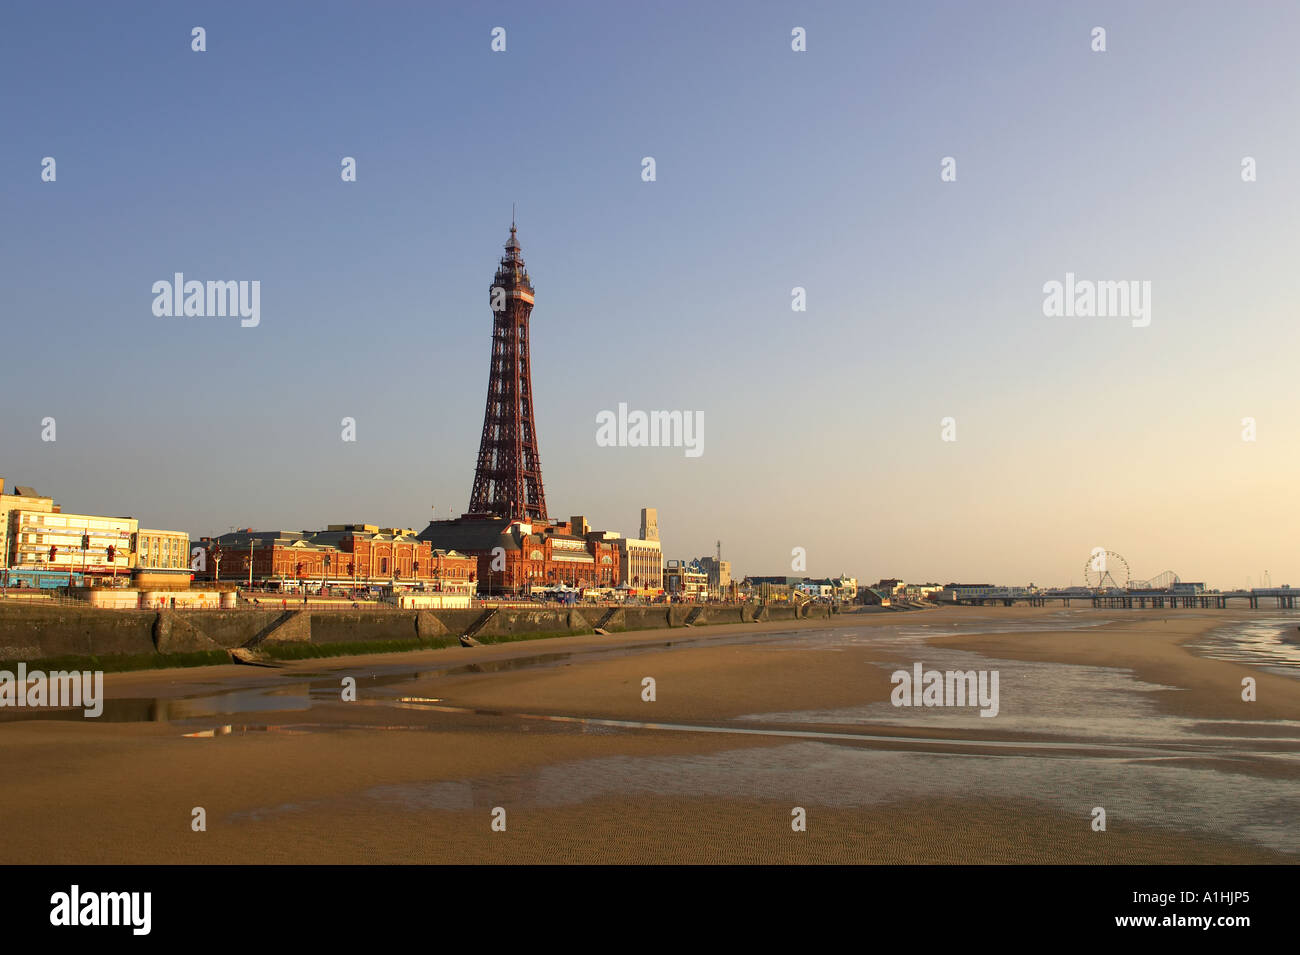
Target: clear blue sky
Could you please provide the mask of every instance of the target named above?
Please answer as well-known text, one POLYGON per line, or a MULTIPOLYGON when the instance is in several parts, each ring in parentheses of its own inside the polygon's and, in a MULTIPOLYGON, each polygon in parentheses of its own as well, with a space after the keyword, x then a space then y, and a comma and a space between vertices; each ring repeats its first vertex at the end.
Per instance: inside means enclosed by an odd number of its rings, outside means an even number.
POLYGON ((517 201, 520 242, 537 290, 532 347, 542 462, 550 511, 633 534, 639 506, 656 505, 670 558, 710 553, 717 537, 740 573, 787 573, 792 547, 806 547, 810 574, 1076 583, 1092 546, 1120 551, 1141 577, 1167 569, 1227 586, 1262 572, 1300 584, 1294 487, 1300 448, 1295 395, 1300 8, 1287 4, 800 3, 198 4, 9 4, 0 16, 0 260, 5 264, 0 323, 0 477, 53 494, 66 510, 121 514, 197 536, 237 526, 302 528, 355 520, 415 527, 467 504, 482 419, 491 321, 486 294, 517 201), (1065 275, 1152 281, 1152 323, 1042 316, 1042 284, 1065 275), (151 285, 180 271, 189 278, 261 280, 261 323, 153 316, 151 285), (595 446, 595 414, 618 406, 704 411, 706 452, 595 446), (941 157, 957 158, 957 182, 939 182, 941 157), (1259 182, 1241 182, 1241 157, 1257 158, 1259 182), (340 181, 341 157, 357 158, 358 182, 340 181), (808 312, 791 312, 792 287, 808 289, 808 312), (956 417, 958 441, 940 441, 941 417, 956 417), (1107 28, 1107 53, 1089 50, 1094 25, 1107 28), (790 51, 792 27, 807 28, 807 53, 790 51), (191 27, 207 29, 207 53, 191 52, 191 27), (339 440, 343 416, 357 419, 357 443, 339 440), (658 181, 641 181, 641 157, 656 157, 658 181), (57 159, 57 182, 40 181, 43 156, 57 159), (507 29, 507 52, 489 50, 494 26, 507 29), (1258 441, 1240 440, 1244 416, 1258 420, 1258 441), (57 442, 40 441, 44 417, 57 419, 57 442))

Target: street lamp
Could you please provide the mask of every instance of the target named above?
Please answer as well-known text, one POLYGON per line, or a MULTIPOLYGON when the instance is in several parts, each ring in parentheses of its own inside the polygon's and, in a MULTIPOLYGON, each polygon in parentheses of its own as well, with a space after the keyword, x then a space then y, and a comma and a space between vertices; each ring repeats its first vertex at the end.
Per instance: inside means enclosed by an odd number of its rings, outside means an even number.
POLYGON ((6 533, 5 540, 5 550, 3 563, 4 581, 4 593, 7 598, 7 590, 11 582, 10 559, 12 544, 11 540, 15 535, 6 533))
MULTIPOLYGON (((83 559, 82 562, 82 585, 85 586, 86 566, 87 553, 89 546, 90 539, 87 527, 83 533, 81 540, 81 547, 83 559)), ((71 590, 72 582, 72 576, 70 567, 69 587, 71 590)))
POLYGON ((117 557, 118 547, 121 543, 120 533, 117 538, 118 544, 114 545, 110 544, 107 549, 106 554, 111 566, 112 578, 112 582, 111 586, 116 590, 116 579, 117 557))

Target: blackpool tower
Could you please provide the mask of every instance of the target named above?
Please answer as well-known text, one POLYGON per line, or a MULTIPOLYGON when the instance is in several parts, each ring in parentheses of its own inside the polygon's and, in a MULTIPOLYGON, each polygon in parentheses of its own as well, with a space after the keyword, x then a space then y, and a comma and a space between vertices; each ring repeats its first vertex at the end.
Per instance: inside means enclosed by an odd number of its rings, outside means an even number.
POLYGON ((547 515, 534 417, 529 355, 529 320, 534 302, 534 290, 521 255, 513 220, 505 256, 500 260, 490 292, 490 302, 494 313, 492 347, 485 415, 468 516, 546 521, 547 515))

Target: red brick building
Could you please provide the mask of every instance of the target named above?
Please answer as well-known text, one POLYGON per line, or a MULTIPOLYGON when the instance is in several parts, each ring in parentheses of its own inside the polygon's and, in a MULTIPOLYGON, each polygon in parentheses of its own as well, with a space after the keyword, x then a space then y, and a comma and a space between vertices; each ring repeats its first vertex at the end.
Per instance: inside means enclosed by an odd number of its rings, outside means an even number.
POLYGON ((477 559, 476 577, 480 594, 525 593, 536 588, 563 585, 580 589, 588 587, 616 587, 619 581, 619 555, 617 539, 589 530, 581 517, 562 523, 468 517, 454 520, 431 522, 418 538, 437 548, 452 550, 477 559))
POLYGON ((248 581, 251 573, 254 586, 283 587, 300 581, 341 587, 390 585, 457 592, 473 592, 476 561, 469 556, 434 547, 416 537, 413 531, 359 524, 355 525, 332 525, 322 532, 256 531, 249 529, 199 541, 198 546, 205 548, 205 567, 196 572, 196 579, 248 581))

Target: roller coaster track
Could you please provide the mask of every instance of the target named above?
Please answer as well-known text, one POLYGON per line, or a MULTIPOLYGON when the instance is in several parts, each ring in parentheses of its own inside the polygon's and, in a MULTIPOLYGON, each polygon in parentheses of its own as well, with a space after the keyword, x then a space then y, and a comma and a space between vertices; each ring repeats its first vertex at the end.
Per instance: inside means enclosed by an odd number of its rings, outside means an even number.
POLYGON ((1128 590, 1144 590, 1163 591, 1171 589, 1173 585, 1181 581, 1177 573, 1167 570, 1149 580, 1137 581, 1131 581, 1128 590))

